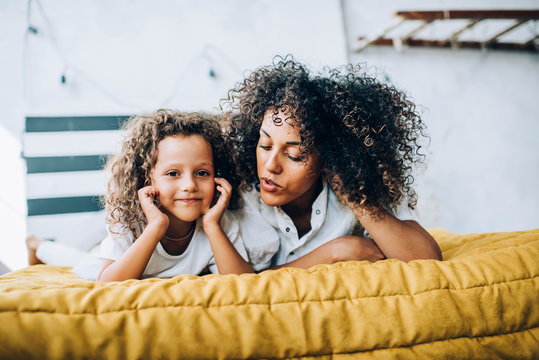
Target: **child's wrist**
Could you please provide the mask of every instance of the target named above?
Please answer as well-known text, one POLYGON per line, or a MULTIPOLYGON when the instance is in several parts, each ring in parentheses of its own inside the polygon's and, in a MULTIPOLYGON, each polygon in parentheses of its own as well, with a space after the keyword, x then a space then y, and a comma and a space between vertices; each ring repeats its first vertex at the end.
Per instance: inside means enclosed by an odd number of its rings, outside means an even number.
POLYGON ((155 235, 160 238, 166 233, 167 228, 168 227, 163 224, 156 222, 151 222, 145 227, 144 231, 155 235))
POLYGON ((219 222, 212 221, 210 222, 203 222, 203 227, 205 232, 208 233, 208 232, 223 231, 219 222))

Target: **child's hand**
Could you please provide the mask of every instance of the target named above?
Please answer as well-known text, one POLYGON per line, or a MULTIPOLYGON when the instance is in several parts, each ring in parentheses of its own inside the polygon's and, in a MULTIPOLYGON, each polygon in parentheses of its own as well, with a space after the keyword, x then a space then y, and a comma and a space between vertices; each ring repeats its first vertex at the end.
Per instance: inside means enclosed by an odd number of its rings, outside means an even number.
POLYGON ((152 186, 147 186, 142 188, 138 192, 138 197, 143 211, 146 216, 148 223, 148 225, 152 224, 167 229, 169 224, 169 219, 164 213, 160 211, 154 203, 154 200, 158 197, 159 193, 158 189, 152 186))
POLYGON ((208 209, 205 213, 202 218, 203 225, 205 228, 210 225, 220 225, 220 221, 222 216, 227 208, 229 203, 232 190, 232 187, 228 181, 223 178, 217 178, 217 177, 213 179, 217 185, 216 189, 220 194, 215 204, 208 209))

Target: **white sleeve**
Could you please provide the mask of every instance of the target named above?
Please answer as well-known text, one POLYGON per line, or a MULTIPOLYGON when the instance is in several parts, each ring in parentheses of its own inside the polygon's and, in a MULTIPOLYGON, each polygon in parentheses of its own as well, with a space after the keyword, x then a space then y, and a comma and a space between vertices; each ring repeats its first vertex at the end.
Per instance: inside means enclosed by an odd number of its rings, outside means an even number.
POLYGON ((133 233, 124 226, 118 224, 112 225, 112 232, 107 225, 107 236, 101 244, 101 255, 103 259, 108 259, 116 261, 121 257, 134 242, 134 237, 133 233))
POLYGON ((271 261, 274 255, 278 252, 280 244, 280 239, 279 232, 269 224, 261 213, 259 193, 253 188, 250 192, 242 192, 243 206, 234 212, 240 229, 241 240, 243 241, 251 265, 255 271, 265 270, 271 266, 271 261))
MULTIPOLYGON (((244 243, 239 233, 239 227, 238 222, 234 216, 230 211, 225 211, 221 220, 221 225, 230 242, 232 243, 242 258, 248 262, 248 258, 244 243)), ((214 256, 212 256, 209 265, 209 269, 212 273, 217 274, 219 273, 217 267, 214 256)))

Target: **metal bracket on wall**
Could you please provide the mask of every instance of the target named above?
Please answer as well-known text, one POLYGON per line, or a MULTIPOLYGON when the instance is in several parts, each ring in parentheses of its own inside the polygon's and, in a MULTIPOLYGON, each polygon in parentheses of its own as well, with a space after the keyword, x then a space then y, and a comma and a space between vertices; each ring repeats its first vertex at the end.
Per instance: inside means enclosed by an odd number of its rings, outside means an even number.
POLYGON ((535 52, 539 51, 539 36, 534 26, 533 32, 516 41, 506 41, 500 37, 513 32, 525 24, 534 24, 539 18, 539 10, 445 10, 441 11, 402 11, 396 12, 394 21, 376 35, 369 37, 359 37, 356 51, 359 52, 369 46, 380 45, 393 46, 399 49, 404 46, 411 47, 492 49, 530 51, 535 52), (509 22, 487 38, 479 40, 467 39, 463 36, 478 24, 493 20, 495 21, 504 20, 509 22), (421 33, 433 26, 434 23, 449 20, 460 20, 465 22, 460 27, 452 31, 449 35, 425 38, 421 38, 421 33), (420 24, 404 34, 390 37, 389 33, 394 31, 405 23, 413 21, 420 24))

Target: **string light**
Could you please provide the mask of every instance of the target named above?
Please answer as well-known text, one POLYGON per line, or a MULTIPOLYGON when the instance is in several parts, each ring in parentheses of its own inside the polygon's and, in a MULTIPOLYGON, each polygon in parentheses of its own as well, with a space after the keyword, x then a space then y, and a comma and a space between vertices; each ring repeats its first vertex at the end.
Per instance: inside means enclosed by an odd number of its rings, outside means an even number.
MULTIPOLYGON (((67 73, 67 69, 73 74, 87 82, 101 93, 117 104, 133 108, 139 108, 141 104, 135 104, 120 98, 109 91, 88 76, 85 72, 69 62, 59 45, 48 17, 45 12, 40 0, 28 0, 27 15, 28 30, 27 34, 38 35, 39 29, 33 25, 31 19, 32 3, 35 2, 41 16, 45 22, 47 38, 51 43, 56 52, 62 61, 64 70, 60 75, 59 80, 61 85, 66 85, 69 80, 67 73)), ((212 79, 217 79, 217 73, 214 66, 215 60, 211 53, 214 52, 218 54, 220 59, 228 63, 238 74, 242 73, 238 66, 232 62, 230 58, 221 50, 212 44, 207 44, 204 48, 189 61, 187 65, 178 77, 170 94, 166 96, 160 107, 166 107, 176 94, 185 77, 190 74, 190 69, 204 57, 209 63, 208 77, 212 79)), ((24 54, 25 68, 27 59, 26 53, 27 51, 27 36, 25 36, 24 54)), ((26 99, 26 69, 24 69, 24 93, 26 99)))

